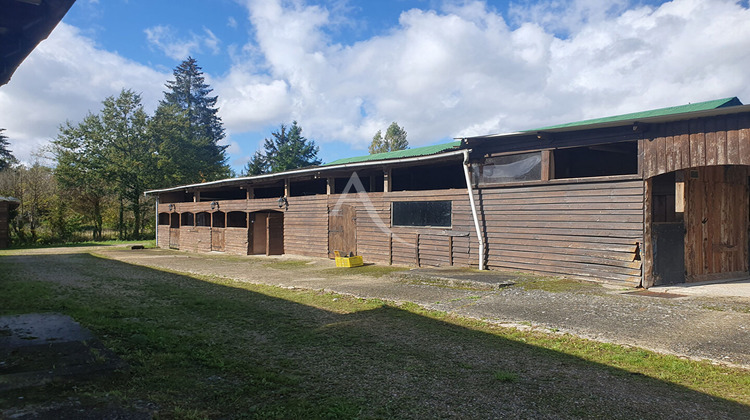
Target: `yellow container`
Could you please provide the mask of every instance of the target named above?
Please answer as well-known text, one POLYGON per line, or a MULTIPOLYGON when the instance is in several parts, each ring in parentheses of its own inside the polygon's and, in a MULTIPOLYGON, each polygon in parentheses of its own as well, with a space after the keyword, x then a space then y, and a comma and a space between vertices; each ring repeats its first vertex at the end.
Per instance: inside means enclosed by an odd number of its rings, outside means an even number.
POLYGON ((343 257, 339 256, 339 251, 335 251, 335 257, 336 267, 350 267, 348 268, 354 267, 363 266, 363 260, 362 256, 343 257))

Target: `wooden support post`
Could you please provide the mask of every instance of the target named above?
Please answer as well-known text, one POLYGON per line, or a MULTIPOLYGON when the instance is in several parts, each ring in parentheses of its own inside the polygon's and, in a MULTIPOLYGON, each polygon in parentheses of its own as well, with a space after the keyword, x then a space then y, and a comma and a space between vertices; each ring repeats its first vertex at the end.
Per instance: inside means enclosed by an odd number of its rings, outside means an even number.
POLYGON ((247 200, 251 200, 255 198, 254 195, 254 188, 252 187, 248 187, 246 191, 246 198, 247 200))
MULTIPOLYGON (((266 251, 266 256, 270 256, 270 214, 267 214, 265 218, 266 222, 266 247, 265 245, 266 251)), ((288 180, 287 183, 288 185, 288 180)))
POLYGON ((541 150, 541 181, 549 181, 554 173, 552 150, 541 150))
POLYGON ((285 197, 289 197, 290 195, 290 182, 288 178, 287 177, 284 181, 285 185, 284 186, 284 195, 285 197))
POLYGON ((193 201, 196 202, 200 202, 200 191, 195 191, 193 201))
POLYGON ((328 178, 327 179, 327 195, 331 195, 335 193, 335 178, 330 177, 328 178))
POLYGON ((391 168, 388 168, 384 170, 384 192, 390 192, 392 191, 392 187, 391 176, 392 175, 391 168))
POLYGON ((389 265, 392 265, 393 263, 393 240, 392 236, 393 236, 392 232, 389 232, 388 238, 389 238, 388 244, 389 248, 389 265))
POLYGON ((650 178, 644 181, 644 218, 643 241, 641 248, 642 278, 641 287, 648 288, 654 285, 653 270, 653 266, 654 260, 652 238, 652 212, 653 178, 650 178))
POLYGON ((415 245, 415 255, 416 263, 417 267, 420 267, 420 261, 419 248, 419 244, 420 234, 418 233, 416 234, 415 245))
POLYGON ((449 265, 452 266, 453 266, 453 238, 452 236, 448 236, 448 253, 449 265))

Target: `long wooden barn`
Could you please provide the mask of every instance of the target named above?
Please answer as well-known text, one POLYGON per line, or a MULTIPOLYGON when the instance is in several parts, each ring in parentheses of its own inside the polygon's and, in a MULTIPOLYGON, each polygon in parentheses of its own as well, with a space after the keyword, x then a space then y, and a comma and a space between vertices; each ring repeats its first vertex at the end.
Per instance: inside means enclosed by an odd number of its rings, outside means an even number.
POLYGON ((332 257, 334 251, 362 255, 367 262, 421 266, 465 266, 542 273, 646 287, 663 284, 748 277, 750 212, 748 185, 750 162, 750 108, 734 98, 711 101, 506 134, 471 137, 447 144, 340 160, 318 167, 148 191, 157 196, 157 242, 159 247, 208 252, 213 251, 245 255, 295 254, 316 257, 332 257))

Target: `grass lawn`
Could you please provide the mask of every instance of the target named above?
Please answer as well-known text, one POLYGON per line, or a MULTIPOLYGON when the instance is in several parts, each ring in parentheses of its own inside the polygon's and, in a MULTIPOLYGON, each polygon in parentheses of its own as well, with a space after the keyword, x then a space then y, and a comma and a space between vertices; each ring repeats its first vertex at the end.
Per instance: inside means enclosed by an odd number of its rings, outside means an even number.
MULTIPOLYGON (((254 285, 221 278, 193 276, 136 266, 83 253, 58 253, 27 255, 0 253, 0 315, 52 311, 67 314, 94 332, 101 341, 129 364, 129 371, 103 378, 8 392, 0 396, 0 409, 76 399, 92 404, 147 407, 159 418, 660 418, 750 418, 750 372, 661 355, 639 349, 593 342, 565 335, 518 331, 423 309, 415 305, 360 299, 327 293, 254 285)), ((304 273, 295 263, 248 259, 248 270, 283 269, 304 273)), ((372 276, 383 275, 373 267, 372 276)))

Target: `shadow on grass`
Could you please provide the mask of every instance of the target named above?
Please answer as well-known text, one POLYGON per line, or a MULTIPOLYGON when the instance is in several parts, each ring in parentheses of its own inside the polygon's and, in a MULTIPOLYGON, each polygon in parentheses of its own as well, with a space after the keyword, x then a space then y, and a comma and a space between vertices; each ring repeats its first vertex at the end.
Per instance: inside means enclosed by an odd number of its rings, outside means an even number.
MULTIPOLYGON (((0 409, 68 400, 85 394, 93 406, 116 400, 121 406, 137 405, 147 401, 160 416, 187 418, 243 417, 274 418, 750 418, 750 406, 554 350, 563 347, 591 347, 591 354, 612 353, 612 358, 637 367, 639 362, 663 365, 672 372, 689 377, 696 368, 696 382, 708 372, 717 376, 736 375, 747 384, 746 373, 658 356, 638 349, 622 349, 568 337, 551 337, 485 327, 477 322, 451 319, 444 314, 424 311, 414 305, 394 305, 311 291, 294 291, 230 281, 180 275, 83 254, 0 256, 0 313, 5 314, 55 311, 65 313, 93 331, 104 344, 131 365, 129 374, 67 386, 60 384, 0 396, 0 409), (529 343, 544 342, 547 348, 529 343)), ((733 394, 741 385, 721 393, 747 402, 747 394, 733 394)), ((248 262, 248 269, 262 269, 262 262, 248 262)))

